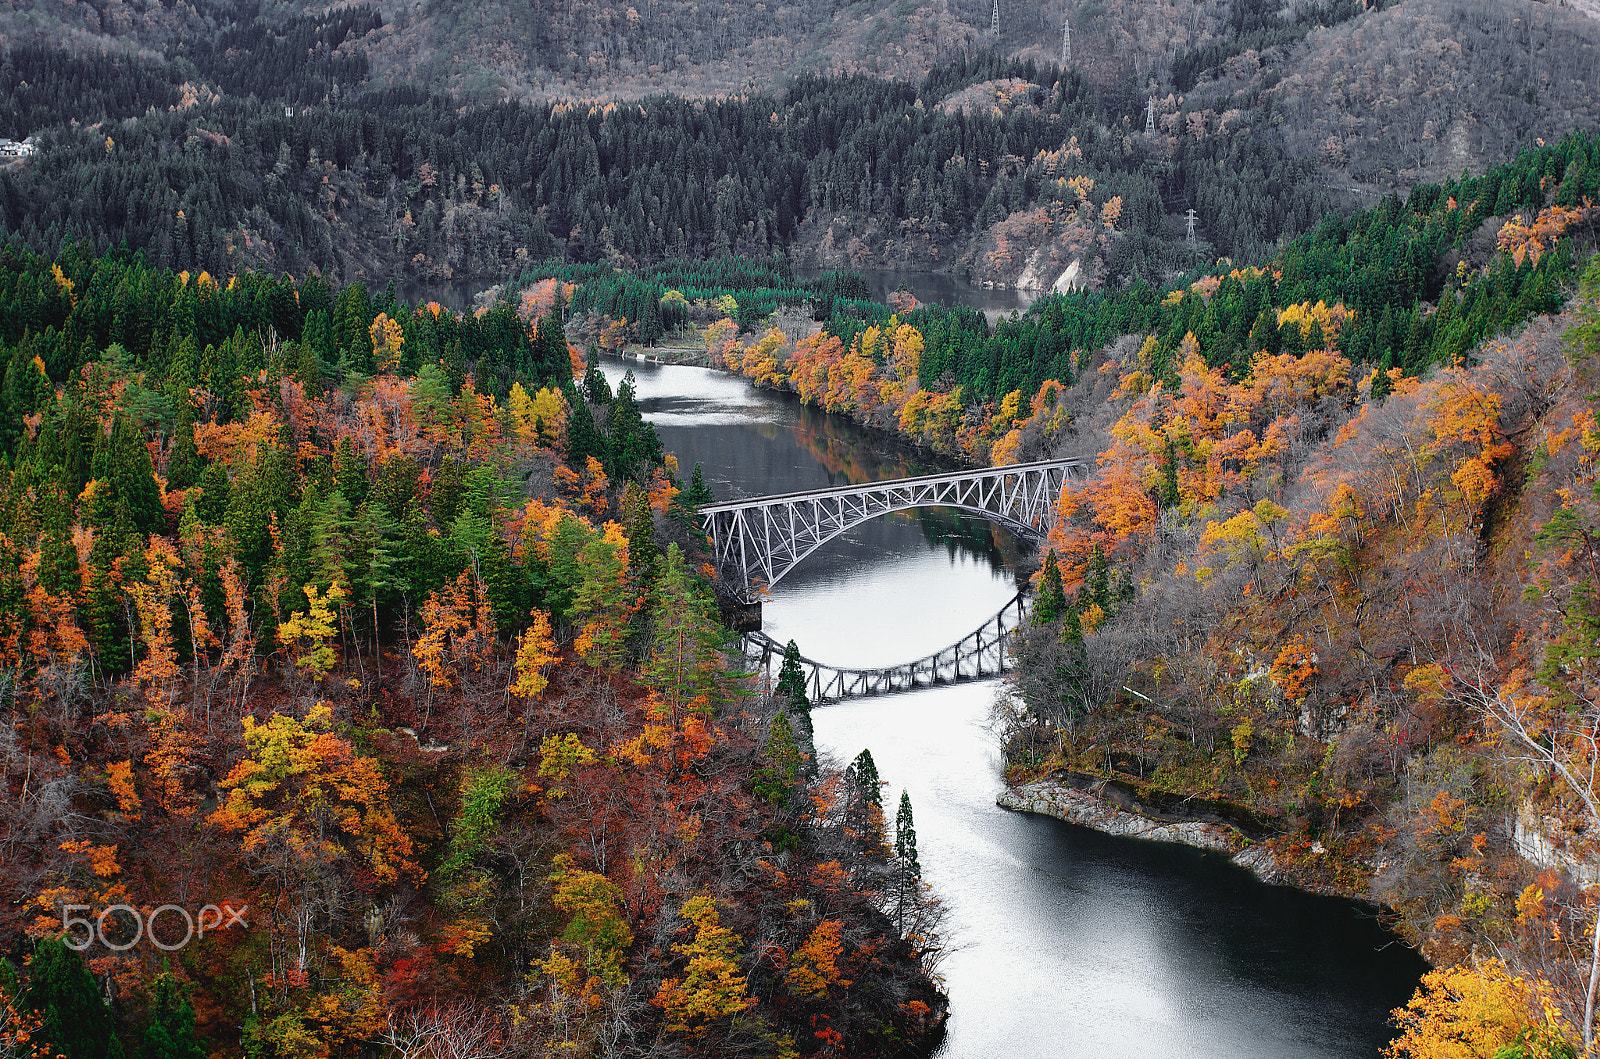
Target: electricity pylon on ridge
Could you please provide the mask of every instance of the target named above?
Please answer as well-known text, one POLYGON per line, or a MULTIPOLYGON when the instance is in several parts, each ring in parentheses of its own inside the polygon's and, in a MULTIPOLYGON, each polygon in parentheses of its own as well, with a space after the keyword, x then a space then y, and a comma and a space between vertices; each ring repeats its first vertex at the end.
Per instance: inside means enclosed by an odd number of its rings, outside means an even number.
POLYGON ((1070 12, 1064 19, 1064 26, 1061 59, 1061 64, 1063 68, 1071 67, 1072 62, 1070 12))
POLYGON ((1145 133, 1148 135, 1154 135, 1156 131, 1155 120, 1155 101, 1153 97, 1149 99, 1147 109, 1145 133))
POLYGON ((1189 208, 1186 214, 1187 227, 1186 230, 1186 242, 1191 249, 1197 248, 1196 224, 1197 214, 1193 208, 1189 208))
POLYGON ((991 34, 998 37, 1000 30, 1000 17, 999 0, 993 0, 991 20, 991 34))

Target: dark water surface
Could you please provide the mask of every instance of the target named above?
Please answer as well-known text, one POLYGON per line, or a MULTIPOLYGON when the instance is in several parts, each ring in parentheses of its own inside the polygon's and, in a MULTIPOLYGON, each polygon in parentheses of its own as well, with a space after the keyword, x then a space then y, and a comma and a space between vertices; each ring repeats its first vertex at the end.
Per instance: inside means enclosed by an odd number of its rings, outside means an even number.
MULTIPOLYGON (((1220 856, 1179 846, 1122 839, 996 807, 1000 763, 987 719, 1002 684, 984 681, 820 708, 813 714, 819 750, 844 762, 869 746, 886 781, 885 805, 895 805, 903 788, 914 801, 924 875, 947 905, 945 974, 953 1012, 942 1057, 1065 1057, 1133 1059, 1261 1059, 1374 1057, 1389 1037, 1388 1011, 1408 1000, 1424 965, 1358 905, 1264 885, 1220 856)), ((794 637, 808 656, 837 665, 888 665, 931 653, 978 627, 1015 593, 1016 541, 984 522, 937 511, 882 517, 821 549, 776 586, 765 608, 765 631, 782 641, 794 637)), ((882 438, 710 370, 607 361, 613 384, 631 366, 643 406, 687 478, 697 460, 718 498, 761 495, 940 470, 882 438)))

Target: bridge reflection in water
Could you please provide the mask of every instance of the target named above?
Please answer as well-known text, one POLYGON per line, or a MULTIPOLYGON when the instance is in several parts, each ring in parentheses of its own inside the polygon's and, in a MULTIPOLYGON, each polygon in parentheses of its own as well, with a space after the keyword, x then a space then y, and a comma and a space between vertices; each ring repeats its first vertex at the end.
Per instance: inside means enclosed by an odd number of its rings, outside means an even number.
MULTIPOLYGON (((832 666, 801 656, 809 694, 814 705, 860 697, 892 693, 997 676, 1008 669, 1007 642, 1011 633, 1024 624, 1031 609, 1029 599, 1021 591, 976 631, 950 646, 912 662, 880 668, 849 668, 832 666)), ((742 649, 745 662, 774 682, 781 664, 785 646, 759 630, 744 634, 742 649)))

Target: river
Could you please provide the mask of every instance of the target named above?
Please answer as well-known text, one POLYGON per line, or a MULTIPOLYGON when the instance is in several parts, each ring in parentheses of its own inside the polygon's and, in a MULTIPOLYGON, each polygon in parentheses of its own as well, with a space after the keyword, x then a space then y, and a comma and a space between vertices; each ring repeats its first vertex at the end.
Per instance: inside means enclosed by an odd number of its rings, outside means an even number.
MULTIPOLYGON (((1219 855, 1185 847, 1112 837, 1056 821, 997 808, 1001 764, 987 718, 1003 684, 990 680, 818 708, 813 719, 819 752, 843 763, 869 746, 887 784, 883 804, 892 808, 907 789, 914 804, 924 876, 946 904, 944 974, 953 1012, 940 1055, 949 1059, 1190 1059, 1372 1059, 1389 1037, 1388 1012, 1408 999, 1425 965, 1359 905, 1263 884, 1219 855)), ((887 665, 931 653, 978 627, 1015 593, 1018 544, 988 523, 938 511, 902 513, 872 521, 818 551, 775 587, 764 613, 766 631, 781 641, 794 638, 807 656, 836 665, 887 665)), ((603 366, 614 384, 632 367, 641 404, 687 478, 697 461, 719 500, 943 470, 875 434, 708 369, 608 361, 603 366)))

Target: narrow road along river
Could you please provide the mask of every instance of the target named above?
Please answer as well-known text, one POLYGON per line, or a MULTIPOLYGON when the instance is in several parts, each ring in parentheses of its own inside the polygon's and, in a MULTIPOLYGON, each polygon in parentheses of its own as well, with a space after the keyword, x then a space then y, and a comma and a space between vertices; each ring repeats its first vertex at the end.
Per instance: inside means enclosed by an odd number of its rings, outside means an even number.
MULTIPOLYGON (((843 763, 870 746, 884 780, 886 809, 911 792, 925 877, 947 905, 945 976, 953 1010, 941 1054, 952 1059, 1202 1059, 1373 1058, 1389 1037, 1388 1012, 1409 999, 1423 963, 1358 905, 1264 885, 1220 856, 1177 846, 1110 837, 1045 818, 1009 812, 993 804, 1002 783, 996 743, 986 724, 1002 682, 991 680, 819 708, 813 714, 819 751, 843 763)), ((984 522, 939 511, 882 517, 823 548, 776 586, 765 608, 765 630, 781 642, 794 637, 805 655, 834 665, 880 666, 907 661, 948 645, 979 626, 1015 593, 1016 542, 984 522)), ((606 361, 613 386, 632 367, 641 404, 687 479, 697 461, 719 500, 939 471, 879 436, 707 369, 606 361)))

